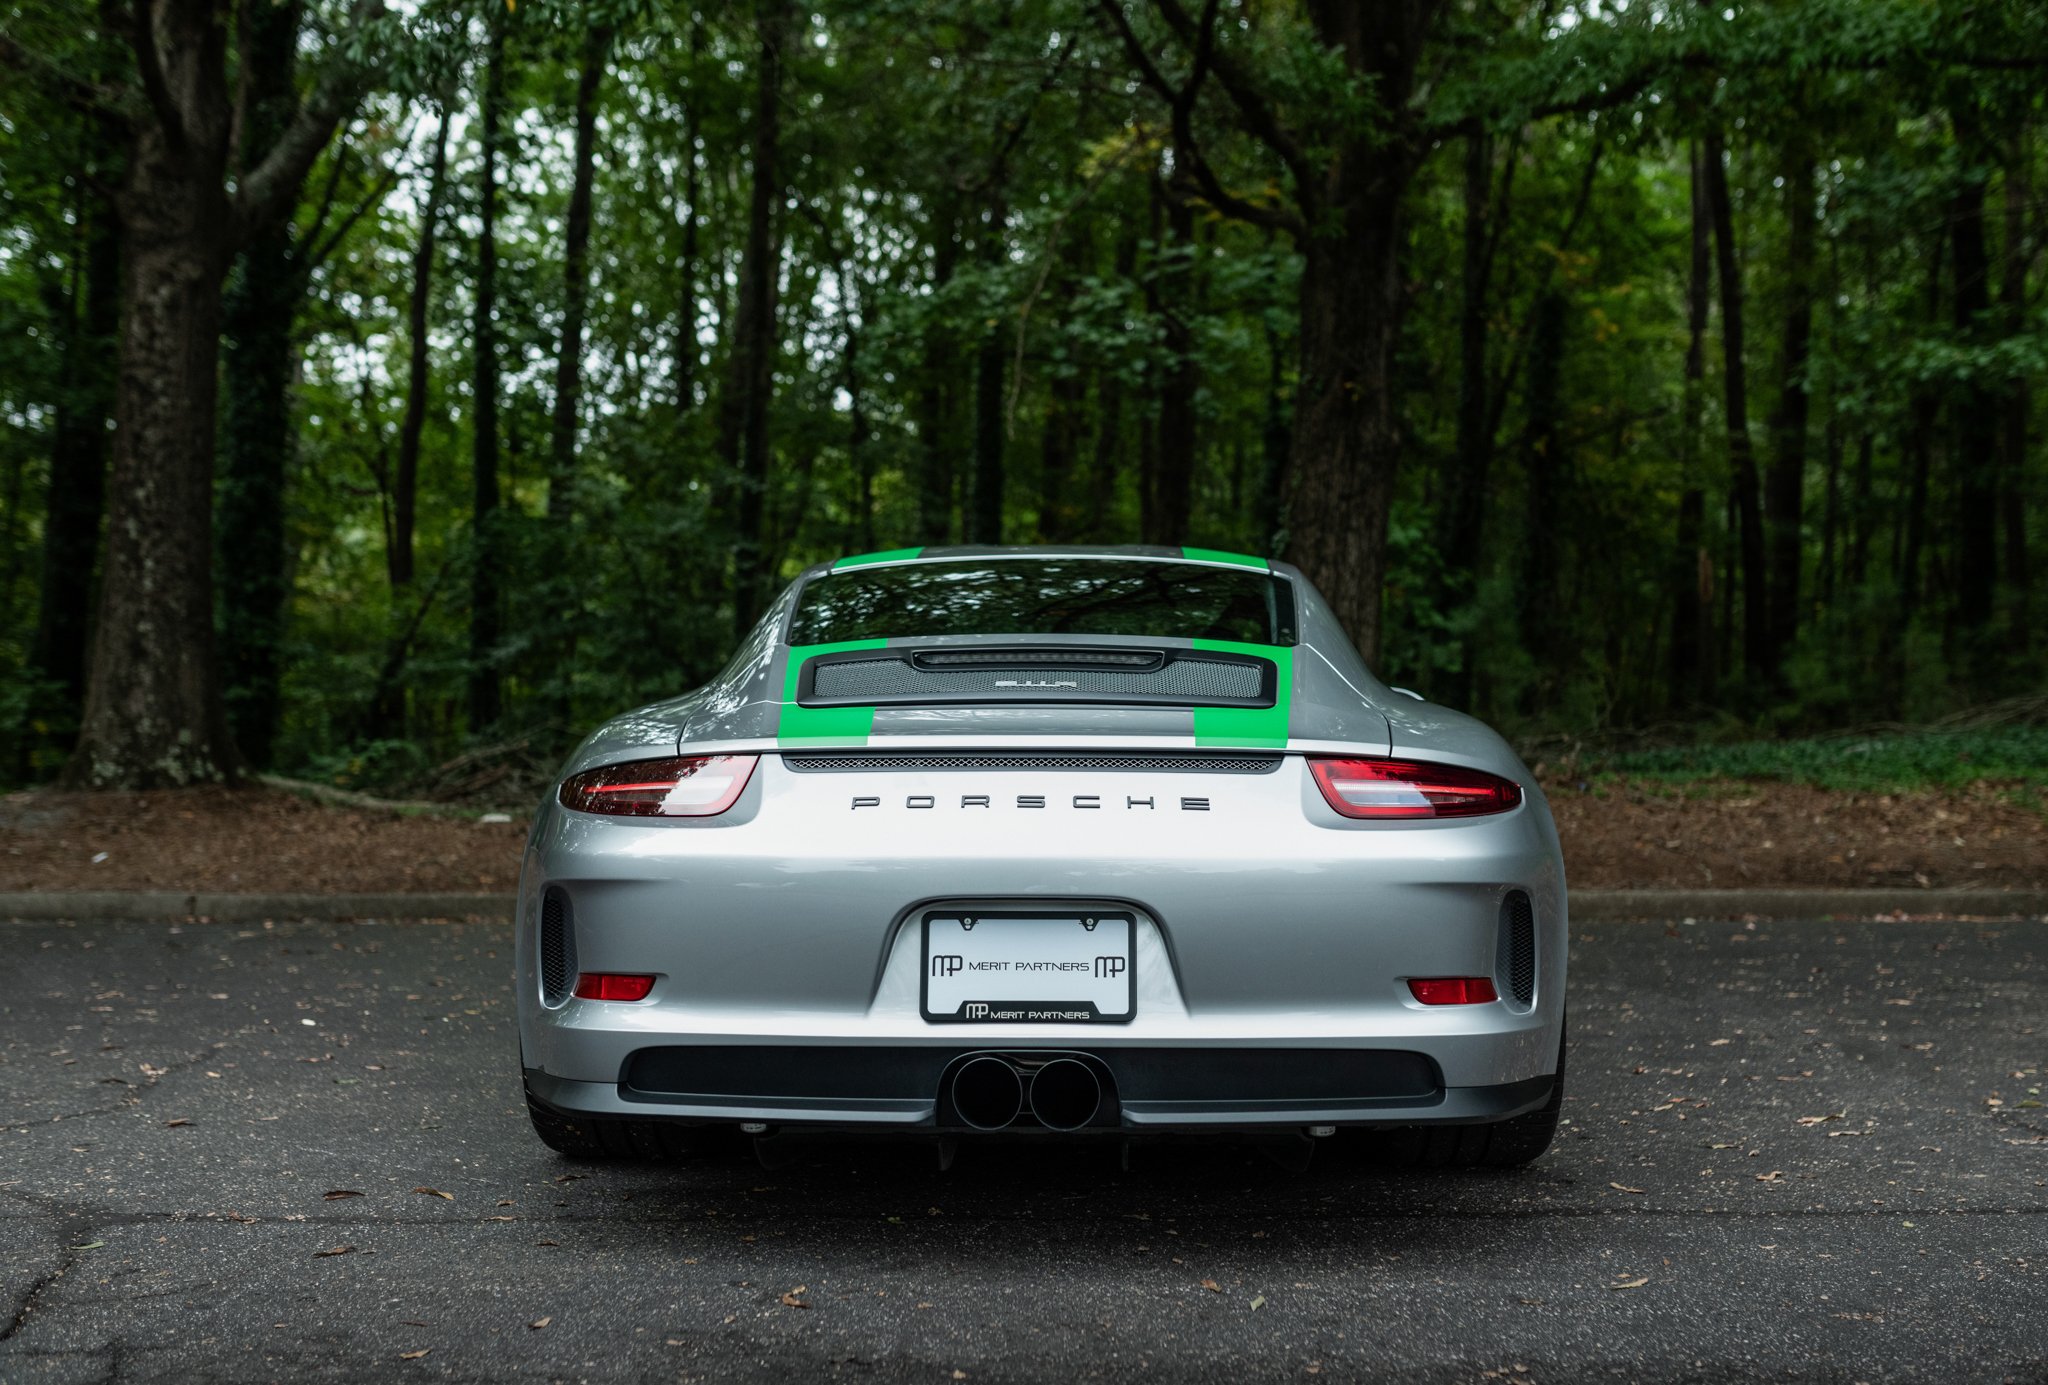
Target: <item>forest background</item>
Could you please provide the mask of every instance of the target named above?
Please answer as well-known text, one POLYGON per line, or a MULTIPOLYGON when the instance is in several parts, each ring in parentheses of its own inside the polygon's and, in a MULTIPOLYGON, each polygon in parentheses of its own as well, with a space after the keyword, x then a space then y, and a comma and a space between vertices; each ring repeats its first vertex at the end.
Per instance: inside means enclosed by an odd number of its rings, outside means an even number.
POLYGON ((2047 372, 2041 139, 2048 5, 1917 0, 1385 0, 775 0, 691 7, 606 0, 10 0, 0 15, 0 782, 160 788, 263 771, 395 789, 513 759, 544 766, 599 718, 701 682, 789 575, 835 555, 941 542, 1182 543, 1288 557, 1317 580, 1381 674, 1531 739, 1657 728, 1666 739, 1787 734, 2034 704, 2044 683, 2040 383, 2047 372))

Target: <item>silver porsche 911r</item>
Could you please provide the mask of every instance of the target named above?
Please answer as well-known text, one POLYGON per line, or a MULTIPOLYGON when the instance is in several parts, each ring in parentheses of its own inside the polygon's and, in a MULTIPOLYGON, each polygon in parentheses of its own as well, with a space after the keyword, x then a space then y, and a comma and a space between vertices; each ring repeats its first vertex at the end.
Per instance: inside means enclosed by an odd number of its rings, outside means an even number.
POLYGON ((949 548, 867 554, 808 570, 774 603, 722 674, 700 690, 608 721, 574 753, 533 824, 518 900, 517 985, 524 1083, 537 1133, 572 1156, 659 1156, 691 1150, 706 1131, 847 1131, 1146 1135, 1184 1132, 1368 1133, 1354 1143, 1415 1165, 1522 1165, 1549 1146, 1562 1100, 1567 901, 1557 835, 1540 789, 1495 732, 1377 681, 1310 582, 1288 565, 1195 548, 949 548))

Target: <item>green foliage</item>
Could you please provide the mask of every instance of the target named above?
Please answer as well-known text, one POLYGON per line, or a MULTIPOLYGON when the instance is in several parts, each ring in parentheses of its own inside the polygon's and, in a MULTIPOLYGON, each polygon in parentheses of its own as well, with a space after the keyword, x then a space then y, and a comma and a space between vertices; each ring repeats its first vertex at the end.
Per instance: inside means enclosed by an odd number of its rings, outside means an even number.
POLYGON ((1932 787, 1953 788, 1979 782, 2009 783, 2037 791, 2048 781, 2048 725, 2023 725, 1990 729, 1901 731, 1881 733, 1855 733, 1775 741, 1739 741, 1635 752, 1616 756, 1602 766, 1607 772, 1674 783, 1707 780, 1754 780, 1798 783, 1831 790, 1886 792, 1932 787))
MULTIPOLYGON (((1747 0, 1719 6, 1485 0, 1447 7, 1422 60, 1415 108, 1395 112, 1315 30, 1309 7, 1228 2, 1188 130, 1224 190, 1263 209, 1299 202, 1298 173, 1256 129, 1260 109, 1283 114, 1299 168, 1412 122, 1421 154, 1400 206, 1399 352, 1390 411, 1404 443, 1389 528, 1385 676, 1537 736, 1669 720, 1790 733, 1881 719, 1928 719, 2044 680, 2043 472, 2042 89, 2048 22, 2040 4, 1941 6, 1917 0, 1747 0), (1693 141, 1710 129, 1726 136, 1744 300, 1752 441, 1768 463, 1772 417, 1795 380, 1810 393, 1798 628, 1781 671, 1742 668, 1738 591, 1718 305, 1704 341, 1705 375, 1687 387, 1693 141), (1481 350, 1488 468, 1479 566, 1455 572, 1442 535, 1460 444, 1468 138, 1488 137, 1481 350), (1983 464, 1959 439, 1967 411, 2028 390, 2019 474, 1997 478, 2035 560, 1967 551, 1956 517, 1983 464), (1954 320, 1958 195, 1982 187, 1992 279, 1984 321, 1954 320), (1785 161, 1803 147, 1815 161, 1817 285, 1790 281, 1785 161), (1673 686, 1674 597, 1706 574, 1712 666, 1700 689, 1673 686), (1992 628, 1957 631, 1957 574, 1995 560, 2000 574, 1992 628), (1783 370, 1785 319, 1803 292, 1814 295, 1813 343, 1802 372, 1783 370), (1677 554, 1676 513, 1688 489, 1704 496, 1700 552, 1677 554), (2002 293, 2008 257, 2027 281, 2015 306, 2002 293)), ((336 0, 311 5, 302 86, 331 58, 380 59, 376 85, 306 183, 293 243, 316 258, 294 324, 284 708, 275 767, 367 787, 408 782, 482 741, 564 746, 606 713, 688 688, 722 664, 731 643, 737 481, 718 449, 732 383, 759 43, 753 6, 652 6, 641 0, 498 0, 400 9, 359 33, 336 0), (471 576, 480 551, 471 508, 483 64, 494 27, 505 35, 505 114, 496 227, 500 510, 488 552, 505 601, 502 635, 484 661, 506 684, 501 724, 467 724, 471 576), (550 447, 577 73, 592 28, 616 29, 600 91, 574 520, 550 519, 550 447), (412 586, 387 580, 412 278, 434 130, 446 111, 453 133, 427 312, 430 353, 412 586), (381 725, 371 704, 396 669, 402 717, 381 725)), ((820 0, 794 6, 782 91, 775 381, 761 544, 780 578, 841 552, 959 540, 967 522, 986 358, 998 359, 1006 539, 1136 542, 1157 477, 1162 400, 1179 367, 1193 367, 1196 434, 1189 543, 1273 553, 1300 363, 1304 260, 1290 236, 1230 218, 1192 188, 1165 103, 1141 81, 1098 0, 820 0)), ((56 761, 25 692, 50 452, 86 169, 109 152, 60 72, 94 72, 133 95, 128 48, 79 0, 35 0, 0 16, 0 342, 0 713, 0 778, 42 777, 56 761)), ((1121 9, 1170 83, 1192 78, 1194 52, 1148 0, 1121 9)), ((1713 766, 1807 764, 1785 750, 1714 751, 1713 766)), ((2006 748, 1997 765, 2038 765, 2038 751, 2006 748)), ((1994 746, 1936 743, 1991 764, 1994 746)), ((1640 772, 1695 773, 1677 758, 1640 772)))

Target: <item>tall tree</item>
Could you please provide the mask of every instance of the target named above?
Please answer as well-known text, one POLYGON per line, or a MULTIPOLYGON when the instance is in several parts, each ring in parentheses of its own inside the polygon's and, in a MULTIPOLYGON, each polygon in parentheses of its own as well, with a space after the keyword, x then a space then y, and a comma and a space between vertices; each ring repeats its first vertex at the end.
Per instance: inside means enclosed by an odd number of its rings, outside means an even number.
POLYGON ((732 479, 735 542, 734 611, 736 629, 742 634, 751 628, 766 600, 767 536, 764 525, 769 463, 769 416, 778 346, 775 294, 780 248, 774 211, 780 200, 781 91, 790 17, 789 0, 757 0, 755 15, 757 58, 754 120, 751 139, 752 179, 747 231, 740 272, 740 297, 732 334, 730 374, 721 406, 718 449, 732 479))
POLYGON ((574 168, 564 233, 564 316, 556 362, 554 400, 551 423, 551 466, 547 516, 558 524, 567 521, 576 508, 578 428, 582 389, 583 342, 590 280, 589 259, 594 175, 597 101, 616 34, 614 24, 592 21, 585 34, 574 103, 574 168))
POLYGON ((450 117, 448 101, 444 98, 430 157, 427 194, 414 253, 408 316, 409 349, 407 382, 396 466, 393 474, 392 539, 388 557, 389 580, 394 590, 410 586, 415 575, 414 539, 417 509, 419 458, 428 405, 430 378, 429 308, 436 241, 444 190, 450 117))
MULTIPOLYGON (((1998 424, 1997 399, 1980 366, 1971 370, 1954 408, 1954 464, 1956 471, 1956 615, 1960 626, 1972 637, 1982 634, 1992 619, 1996 579, 1998 424)), ((1982 344, 1989 334, 1990 270, 1985 224, 1988 171, 1975 164, 1977 141, 1963 135, 1961 152, 1967 163, 1955 191, 1950 214, 1954 280, 1952 308, 1956 335, 1965 343, 1982 344)), ((1968 652, 1981 673, 1986 651, 1979 641, 1968 652)))
POLYGON ((481 154, 478 195, 479 227, 476 245, 476 281, 472 322, 473 351, 471 484, 473 521, 467 697, 469 726, 473 735, 495 724, 502 714, 502 683, 496 663, 501 627, 498 530, 500 501, 498 424, 500 385, 497 327, 497 220, 499 208, 499 161, 502 147, 507 15, 492 5, 487 21, 487 44, 479 110, 481 154))
POLYGON ((1391 0, 1365 6, 1346 0, 1309 0, 1305 8, 1311 33, 1373 104, 1374 114, 1312 141, 1287 123, 1285 106, 1218 36, 1219 0, 1207 0, 1198 18, 1176 0, 1153 0, 1153 7, 1187 57, 1189 72, 1178 84, 1167 76, 1117 0, 1098 0, 1140 76, 1169 106, 1177 146, 1186 151, 1187 190, 1229 216, 1289 233, 1302 253, 1298 390, 1293 417, 1286 520, 1287 554, 1317 583, 1366 658, 1377 659, 1382 635, 1381 601, 1400 435, 1394 404, 1393 363, 1400 327, 1403 202, 1432 137, 1415 102, 1417 73, 1442 11, 1441 0, 1391 0), (1226 188, 1195 135, 1192 115, 1210 76, 1214 75, 1244 129, 1286 167, 1294 201, 1293 208, 1242 197, 1226 188))
MULTIPOLYGON (((2011 598, 2008 641, 2017 650, 2025 651, 2032 641, 2029 559, 2025 484, 2032 394, 2026 374, 2016 372, 2005 388, 2000 438, 2000 504, 2003 520, 2005 575, 2011 598)), ((2003 182, 2003 273, 2000 287, 2001 331, 2014 336, 2025 330, 2027 270, 2032 257, 2028 229, 2030 174, 2030 148, 2024 123, 2013 134, 2003 182)))
MULTIPOLYGON (((292 225, 280 218, 253 232, 237 257, 225 291, 222 366, 224 389, 218 496, 221 670, 231 733, 243 755, 255 766, 269 766, 282 710, 281 678, 289 559, 286 529, 286 487, 294 446, 291 389, 298 362, 295 333, 311 269, 292 225)), ((286 131, 295 113, 298 46, 305 19, 303 3, 244 6, 240 18, 247 66, 241 103, 248 147, 266 148, 286 131)))
POLYGON ((1703 149, 1708 203, 1714 235, 1716 268, 1722 316, 1724 410, 1731 471, 1731 498, 1738 518, 1744 663, 1751 678, 1774 680, 1777 673, 1770 637, 1765 543, 1762 522, 1759 475, 1748 422, 1743 293, 1723 135, 1714 127, 1704 136, 1703 149))
MULTIPOLYGON (((228 30, 212 0, 141 0, 128 36, 143 89, 131 126, 120 208, 124 291, 105 563, 91 672, 79 744, 65 774, 74 786, 173 786, 234 777, 240 761, 229 734, 214 651, 211 558, 213 454, 223 276, 235 251, 288 213, 300 180, 362 88, 364 77, 339 49, 287 128, 261 156, 244 156, 227 61, 228 30)), ((382 13, 378 0, 360 0, 352 20, 360 28, 382 13)))
POLYGON ((1671 700, 1680 707, 1705 703, 1711 680, 1712 557, 1704 543, 1705 491, 1702 481, 1705 344, 1710 308, 1710 221, 1699 141, 1690 142, 1690 251, 1687 280, 1688 343, 1684 363, 1683 471, 1673 572, 1671 700))
POLYGON ((1806 120, 1798 119, 1798 130, 1788 141, 1783 176, 1787 227, 1783 271, 1786 304, 1779 364, 1780 382, 1777 404, 1770 421, 1773 449, 1767 478, 1769 671, 1778 674, 1800 624, 1804 497, 1810 406, 1806 377, 1812 328, 1814 291, 1815 185, 1813 157, 1806 146, 1806 120))
MULTIPOLYGON (((37 617, 30 652, 30 669, 57 689, 58 705, 31 708, 53 726, 74 727, 84 694, 94 585, 105 496, 109 420, 114 400, 114 377, 110 366, 120 306, 119 236, 113 207, 95 184, 110 170, 94 159, 86 165, 94 176, 81 182, 69 286, 58 306, 61 387, 51 433, 37 617)), ((104 139, 112 122, 99 112, 85 116, 104 139)))

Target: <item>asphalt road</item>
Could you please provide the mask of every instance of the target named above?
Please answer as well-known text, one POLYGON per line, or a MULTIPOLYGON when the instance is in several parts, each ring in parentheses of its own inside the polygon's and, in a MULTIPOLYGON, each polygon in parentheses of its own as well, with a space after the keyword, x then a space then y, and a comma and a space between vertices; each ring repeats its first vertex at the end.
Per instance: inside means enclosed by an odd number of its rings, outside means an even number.
POLYGON ((970 1146, 944 1175, 926 1146, 828 1145, 773 1171, 742 1162, 676 1168, 569 1165, 531 1139, 518 1093, 503 927, 413 924, 234 926, 0 924, 0 1381, 524 1380, 1333 1380, 2048 1380, 2048 1110, 2039 1106, 2048 1019, 2048 932, 2038 923, 1582 925, 1574 949, 1566 1138, 1531 1170, 1511 1175, 1393 1176, 1325 1159, 1300 1176, 1241 1146, 1145 1149, 1127 1174, 1108 1144, 970 1146))

